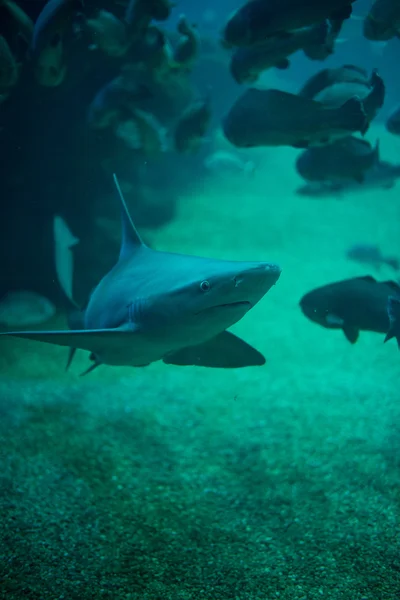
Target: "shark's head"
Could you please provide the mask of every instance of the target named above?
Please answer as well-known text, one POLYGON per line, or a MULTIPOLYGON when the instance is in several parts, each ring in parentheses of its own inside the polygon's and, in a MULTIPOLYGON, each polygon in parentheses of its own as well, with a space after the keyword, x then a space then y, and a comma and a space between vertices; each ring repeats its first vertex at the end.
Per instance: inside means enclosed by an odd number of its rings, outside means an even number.
POLYGON ((160 293, 152 294, 132 305, 132 320, 147 329, 155 329, 164 336, 166 330, 174 329, 174 338, 183 336, 198 339, 211 337, 231 326, 243 317, 268 291, 277 281, 281 272, 278 266, 270 263, 256 262, 235 262, 208 259, 170 254, 164 254, 164 267, 169 276, 166 280, 155 273, 155 284, 160 293))

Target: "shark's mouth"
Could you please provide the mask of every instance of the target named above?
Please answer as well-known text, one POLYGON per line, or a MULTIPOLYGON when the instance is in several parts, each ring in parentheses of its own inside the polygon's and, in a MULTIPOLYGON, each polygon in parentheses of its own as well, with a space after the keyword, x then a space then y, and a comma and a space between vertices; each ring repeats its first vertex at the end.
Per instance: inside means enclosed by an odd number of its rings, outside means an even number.
POLYGON ((238 302, 235 302, 216 305, 211 306, 204 309, 198 313, 195 314, 200 314, 205 312, 223 308, 237 308, 241 307, 245 308, 250 309, 252 305, 249 301, 242 301, 238 302))

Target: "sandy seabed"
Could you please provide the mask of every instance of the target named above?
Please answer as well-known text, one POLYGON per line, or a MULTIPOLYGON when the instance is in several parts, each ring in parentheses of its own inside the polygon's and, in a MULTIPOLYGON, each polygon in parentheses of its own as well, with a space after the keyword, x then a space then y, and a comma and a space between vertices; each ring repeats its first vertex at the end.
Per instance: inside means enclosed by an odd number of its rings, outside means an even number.
MULTIPOLYGON (((283 149, 254 152, 258 166, 253 177, 215 175, 194 183, 191 193, 181 198, 178 219, 152 236, 157 249, 240 260, 269 260, 282 266, 281 280, 233 330, 267 356, 266 366, 232 371, 167 366, 161 363, 142 369, 101 367, 84 379, 78 374, 88 366, 87 354, 81 351, 69 372, 64 372, 66 350, 16 339, 0 340, 0 598, 149 600, 399 600, 400 591, 400 355, 394 342, 384 345, 382 335, 362 332, 357 345, 351 346, 340 331, 328 331, 305 320, 297 305, 301 295, 313 288, 342 278, 370 274, 384 280, 394 276, 388 269, 377 273, 345 260, 345 250, 356 242, 378 243, 386 254, 400 255, 400 187, 337 199, 319 200, 296 196, 293 191, 300 182, 292 167, 297 151, 283 149)), ((396 160, 400 155, 400 143, 375 126, 368 138, 381 137, 382 158, 396 160)))

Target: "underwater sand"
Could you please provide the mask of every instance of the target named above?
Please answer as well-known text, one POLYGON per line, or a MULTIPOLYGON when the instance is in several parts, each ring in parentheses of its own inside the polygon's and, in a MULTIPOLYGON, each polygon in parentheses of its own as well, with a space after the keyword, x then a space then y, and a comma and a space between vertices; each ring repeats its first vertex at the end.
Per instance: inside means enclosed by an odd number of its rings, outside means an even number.
MULTIPOLYGON (((377 273, 344 260, 346 247, 358 242, 379 243, 385 253, 400 254, 400 187, 341 199, 319 200, 294 196, 293 190, 301 183, 292 166, 297 153, 288 149, 255 152, 258 167, 254 178, 214 176, 195 182, 190 193, 181 197, 178 219, 160 232, 148 234, 158 249, 235 259, 259 259, 279 262, 283 270, 277 285, 233 330, 267 356, 265 367, 230 371, 167 366, 161 363, 142 369, 102 367, 83 379, 78 374, 88 366, 87 354, 80 352, 69 373, 64 372, 66 349, 6 338, 0 345, 0 599, 213 600, 400 600, 400 355, 394 342, 383 344, 383 335, 362 333, 356 346, 351 346, 340 331, 328 331, 305 320, 297 305, 303 293, 327 282, 369 273, 385 280, 393 276, 389 270, 377 273)), ((369 137, 381 136, 382 158, 395 160, 400 154, 400 144, 375 127, 369 137)))

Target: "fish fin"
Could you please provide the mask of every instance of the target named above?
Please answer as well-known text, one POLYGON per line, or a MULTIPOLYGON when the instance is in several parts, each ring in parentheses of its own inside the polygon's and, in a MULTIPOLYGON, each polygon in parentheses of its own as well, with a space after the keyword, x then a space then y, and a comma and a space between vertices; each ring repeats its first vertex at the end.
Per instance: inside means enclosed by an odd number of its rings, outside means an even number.
POLYGON ((355 96, 350 98, 341 106, 337 110, 340 121, 340 125, 341 127, 350 131, 358 131, 364 136, 369 127, 369 122, 362 103, 359 97, 355 96))
POLYGON ((237 368, 251 366, 259 366, 264 365, 266 361, 263 355, 247 343, 228 331, 225 331, 208 341, 198 345, 184 348, 176 352, 171 353, 163 358, 163 363, 184 366, 199 366, 217 368, 237 368))
POLYGON ((349 19, 352 15, 352 8, 351 4, 348 4, 343 7, 336 10, 332 12, 328 17, 332 20, 345 20, 349 19))
POLYGON ((71 347, 69 349, 67 361, 65 369, 67 372, 72 363, 77 350, 77 348, 71 347))
POLYGON ((292 144, 292 147, 300 149, 305 149, 309 147, 309 141, 307 140, 298 140, 298 141, 292 144))
POLYGON ((82 377, 88 374, 94 370, 99 366, 102 364, 93 353, 90 356, 90 360, 94 362, 84 371, 79 375, 82 377))
POLYGON ((390 296, 388 299, 388 305, 387 309, 389 318, 389 330, 386 336, 384 341, 385 343, 391 339, 396 338, 398 344, 399 350, 400 348, 400 296, 390 296))
POLYGON ((339 327, 343 327, 344 325, 344 320, 336 315, 332 313, 329 313, 326 317, 326 321, 327 325, 329 325, 339 327))
POLYGON ((388 257, 386 258, 385 259, 385 263, 392 268, 397 271, 400 269, 400 263, 398 259, 394 257, 388 257))
POLYGON ((135 331, 134 327, 127 329, 118 328, 113 329, 73 330, 35 331, 12 331, 0 332, 0 336, 5 335, 47 343, 60 346, 86 350, 92 352, 97 352, 104 348, 105 345, 112 343, 121 338, 121 336, 134 335, 135 331))
POLYGON ((289 68, 290 64, 290 63, 289 59, 285 58, 284 58, 275 63, 274 67, 281 70, 285 70, 289 68))
POLYGON ((355 344, 357 342, 359 335, 359 331, 357 328, 349 326, 344 326, 342 329, 344 334, 346 338, 351 344, 355 344))
POLYGON ((361 276, 354 279, 357 279, 367 281, 373 282, 376 283, 377 281, 374 277, 370 275, 365 275, 367 276, 361 276))
POLYGON ((396 292, 400 294, 400 284, 397 282, 393 280, 388 280, 381 283, 384 284, 385 284, 396 292))
POLYGON ((114 172, 113 179, 119 196, 121 207, 122 235, 120 254, 119 258, 122 259, 141 247, 145 247, 145 245, 136 229, 131 217, 123 194, 119 182, 115 173, 114 172))

